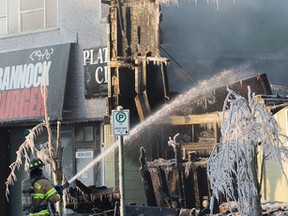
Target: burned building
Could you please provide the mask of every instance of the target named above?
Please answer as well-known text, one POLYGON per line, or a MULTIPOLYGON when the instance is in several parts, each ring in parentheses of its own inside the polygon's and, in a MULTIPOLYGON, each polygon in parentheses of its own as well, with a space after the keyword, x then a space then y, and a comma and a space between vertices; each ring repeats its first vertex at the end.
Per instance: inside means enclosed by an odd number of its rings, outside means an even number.
POLYGON ((112 109, 116 109, 118 105, 125 107, 129 107, 131 111, 133 121, 138 118, 141 122, 146 117, 151 114, 151 110, 160 102, 169 99, 169 90, 166 66, 169 59, 160 56, 160 19, 161 17, 159 1, 145 1, 141 2, 129 1, 125 2, 111 1, 110 5, 109 22, 109 36, 108 47, 110 58, 109 64, 110 72, 110 78, 108 83, 107 112, 108 116, 112 109))
MULTIPOLYGON (((0 135, 0 147, 4 162, 0 165, 2 189, 0 190, 1 200, 0 211, 8 215, 19 215, 21 211, 19 194, 20 186, 19 181, 11 189, 10 201, 6 203, 4 183, 9 172, 9 164, 15 160, 15 153, 29 131, 33 126, 43 120, 43 109, 39 87, 39 80, 44 67, 49 68, 48 111, 51 118, 52 129, 55 139, 57 121, 61 121, 61 139, 65 155, 63 162, 68 180, 116 142, 116 138, 112 135, 111 112, 119 105, 130 110, 132 129, 156 113, 158 108, 180 95, 201 80, 208 79, 214 74, 225 69, 235 70, 235 85, 241 87, 243 78, 254 77, 249 82, 256 82, 260 89, 255 89, 256 94, 269 94, 265 76, 256 74, 268 73, 268 79, 276 82, 278 76, 283 86, 287 80, 282 72, 286 71, 287 65, 285 50, 287 46, 287 4, 281 0, 270 2, 257 0, 253 3, 247 0, 235 3, 223 1, 220 5, 205 1, 180 2, 164 1, 108 1, 76 0, 24 2, 13 0, 0 0, 1 7, 0 12, 0 135)), ((196 151, 197 156, 207 156, 212 145, 220 139, 219 132, 221 101, 225 94, 225 86, 219 92, 209 91, 209 95, 201 96, 171 112, 164 119, 160 119, 146 127, 144 133, 135 131, 136 140, 127 140, 125 162, 127 204, 134 201, 138 204, 146 202, 145 192, 139 169, 139 150, 142 145, 147 149, 147 162, 160 158, 169 159, 174 158, 173 147, 167 147, 168 138, 178 133, 184 135, 182 149, 184 159, 189 159, 189 151, 196 151)), ((78 178, 85 185, 99 187, 103 185, 112 188, 119 185, 118 172, 118 154, 113 152, 102 159, 92 168, 78 178)), ((36 140, 36 144, 47 142, 47 133, 43 132, 36 140)), ((17 179, 23 178, 26 174, 21 169, 17 179)), ((241 91, 246 94, 244 87, 251 84, 246 82, 241 91)), ((219 87, 218 83, 209 82, 219 87)))
MULTIPOLYGON (((150 114, 158 102, 163 103, 168 97, 167 73, 165 68, 168 59, 160 57, 159 47, 160 33, 159 29, 160 17, 159 2, 145 2, 141 5, 131 2, 123 6, 121 2, 71 1, 52 1, 28 2, 10 1, 2 0, 0 15, 0 63, 1 83, 0 98, 1 138, 0 147, 5 163, 1 163, 1 195, 2 199, 1 210, 6 215, 17 215, 21 213, 20 181, 10 188, 10 200, 6 202, 5 191, 5 182, 10 171, 9 166, 16 159, 16 152, 33 126, 43 121, 44 117, 44 106, 40 89, 41 79, 47 75, 48 99, 47 97, 48 110, 54 141, 56 138, 57 122, 61 122, 61 141, 64 151, 63 166, 68 180, 81 170, 110 145, 114 140, 109 123, 111 111, 120 105, 131 110, 133 125, 150 114), (142 7, 142 18, 137 18, 142 7)), ((117 174, 117 157, 113 154, 108 156, 99 163, 79 177, 80 181, 87 185, 114 187, 118 185, 117 174)), ((132 185, 130 199, 141 181, 140 177, 134 178, 137 172, 133 167, 130 181, 132 185)), ((38 135, 35 141, 36 146, 47 142, 48 133, 45 131, 38 135)), ((19 181, 27 175, 21 168, 16 174, 19 181)), ((140 194, 136 201, 144 200, 144 196, 140 194)))

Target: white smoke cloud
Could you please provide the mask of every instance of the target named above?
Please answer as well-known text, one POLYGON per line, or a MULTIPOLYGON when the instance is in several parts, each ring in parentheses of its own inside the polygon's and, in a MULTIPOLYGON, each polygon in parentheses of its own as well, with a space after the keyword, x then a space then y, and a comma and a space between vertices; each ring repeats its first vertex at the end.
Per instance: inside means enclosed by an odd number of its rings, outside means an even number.
MULTIPOLYGON (((162 5, 163 20, 161 24, 161 30, 163 37, 162 47, 182 65, 195 81, 205 79, 218 72, 227 69, 239 68, 242 64, 250 71, 256 74, 261 73, 266 73, 271 83, 283 85, 288 85, 288 76, 286 76, 288 65, 288 29, 287 25, 288 15, 288 2, 285 0, 275 0, 271 1, 263 0, 223 0, 219 1, 219 8, 216 4, 206 0, 198 0, 196 6, 195 1, 184 0, 176 2, 178 4, 162 5), (246 67, 250 64, 250 68, 246 67)), ((194 84, 185 75, 179 75, 178 67, 172 60, 167 72, 170 78, 170 89, 181 91, 194 84)), ((161 56, 165 56, 164 52, 161 56)))

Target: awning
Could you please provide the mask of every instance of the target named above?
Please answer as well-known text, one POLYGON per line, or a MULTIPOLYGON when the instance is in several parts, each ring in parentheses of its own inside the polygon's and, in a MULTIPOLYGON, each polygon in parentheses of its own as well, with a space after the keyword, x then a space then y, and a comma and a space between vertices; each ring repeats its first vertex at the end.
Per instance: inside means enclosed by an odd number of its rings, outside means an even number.
POLYGON ((71 45, 70 43, 23 50, 0 53, 0 121, 2 124, 6 122, 39 121, 43 120, 45 113, 43 98, 41 92, 41 86, 47 85, 47 101, 48 115, 51 120, 57 120, 62 118, 62 114, 67 72, 71 45))

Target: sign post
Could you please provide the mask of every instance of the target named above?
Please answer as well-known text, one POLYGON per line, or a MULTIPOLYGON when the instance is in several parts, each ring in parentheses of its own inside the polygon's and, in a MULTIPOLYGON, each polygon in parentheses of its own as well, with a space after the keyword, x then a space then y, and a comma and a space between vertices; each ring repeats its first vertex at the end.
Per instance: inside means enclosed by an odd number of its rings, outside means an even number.
POLYGON ((119 106, 118 105, 117 110, 112 110, 113 123, 113 135, 118 136, 120 136, 119 151, 119 178, 120 198, 120 214, 121 216, 125 216, 126 215, 125 208, 125 190, 124 161, 124 148, 123 135, 128 135, 129 133, 129 118, 130 118, 129 114, 129 110, 123 110, 123 106, 119 106))

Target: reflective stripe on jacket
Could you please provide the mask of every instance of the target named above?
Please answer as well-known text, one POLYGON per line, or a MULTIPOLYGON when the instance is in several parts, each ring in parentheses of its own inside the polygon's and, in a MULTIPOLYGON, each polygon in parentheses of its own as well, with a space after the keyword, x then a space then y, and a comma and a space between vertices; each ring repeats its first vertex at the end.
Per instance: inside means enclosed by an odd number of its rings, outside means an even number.
POLYGON ((42 209, 38 212, 32 211, 29 215, 30 216, 49 216, 50 214, 48 208, 48 202, 53 203, 54 203, 58 202, 61 198, 60 196, 54 187, 49 180, 45 178, 40 179, 34 183, 33 188, 33 201, 34 209, 37 211, 37 208, 42 209))
POLYGON ((30 213, 29 216, 50 216, 49 210, 47 209, 45 210, 43 210, 39 212, 35 213, 30 213))

